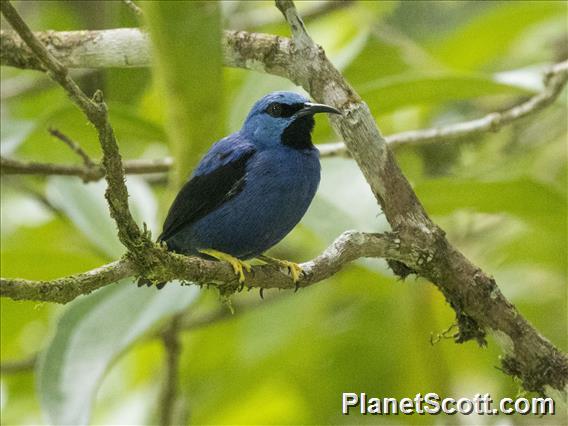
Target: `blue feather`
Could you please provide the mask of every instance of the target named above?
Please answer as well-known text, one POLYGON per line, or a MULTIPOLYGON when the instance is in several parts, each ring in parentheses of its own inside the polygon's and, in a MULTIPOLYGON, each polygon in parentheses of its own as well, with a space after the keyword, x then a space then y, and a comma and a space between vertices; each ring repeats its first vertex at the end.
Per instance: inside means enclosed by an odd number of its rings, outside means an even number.
POLYGON ((199 249, 213 249, 241 259, 247 259, 260 255, 283 239, 301 219, 307 210, 316 192, 320 179, 319 152, 312 143, 310 135, 314 125, 313 114, 320 112, 340 113, 331 107, 309 103, 308 99, 298 94, 290 92, 274 92, 264 97, 255 104, 248 115, 241 130, 215 143, 201 161, 190 179, 181 190, 169 211, 160 240, 165 241, 170 250, 186 254, 199 255, 199 249))

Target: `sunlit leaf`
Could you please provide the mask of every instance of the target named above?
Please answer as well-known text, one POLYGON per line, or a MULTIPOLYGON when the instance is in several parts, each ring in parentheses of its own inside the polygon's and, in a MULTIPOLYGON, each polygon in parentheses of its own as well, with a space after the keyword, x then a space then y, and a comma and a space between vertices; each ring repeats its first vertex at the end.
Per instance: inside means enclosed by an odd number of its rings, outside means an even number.
MULTIPOLYGON (((48 130, 52 128, 57 129, 79 144, 94 160, 98 160, 101 155, 100 145, 94 129, 87 121, 77 108, 70 104, 66 104, 60 107, 45 105, 45 110, 36 116, 32 128, 27 130, 17 152, 19 156, 37 161, 58 163, 67 162, 80 162, 79 157, 63 143, 49 134, 48 130)), ((120 103, 109 102, 110 106, 109 114, 124 158, 138 158, 150 142, 165 141, 164 131, 153 123, 134 114, 132 108, 120 103)))
POLYGON ((53 215, 39 200, 30 194, 23 193, 8 186, 2 188, 3 193, 0 202, 0 228, 2 233, 3 243, 8 235, 17 231, 20 226, 37 226, 51 219, 53 215))
POLYGON ((2 155, 6 155, 8 156, 14 152, 25 139, 32 130, 34 126, 34 123, 30 121, 18 120, 11 119, 13 120, 6 120, 5 125, 3 121, 0 131, 0 136, 2 143, 0 146, 0 151, 2 155))
MULTIPOLYGON (((396 3, 392 2, 359 3, 351 9, 341 10, 321 17, 310 22, 308 30, 312 38, 317 42, 324 39, 326 54, 338 69, 342 69, 348 66, 359 54, 365 46, 371 27, 375 20, 392 9, 396 3)), ((229 130, 234 131, 239 129, 243 121, 254 102, 271 91, 282 90, 290 90, 305 93, 302 89, 285 79, 265 74, 249 73, 232 103, 229 118, 229 130)))
POLYGON ((98 291, 86 297, 82 297, 71 304, 59 321, 55 335, 47 348, 43 353, 38 372, 38 388, 44 412, 50 424, 63 425, 79 425, 88 424, 92 405, 99 385, 105 373, 119 355, 137 340, 148 332, 160 320, 183 310, 196 298, 199 292, 199 288, 181 286, 176 283, 171 283, 159 291, 154 288, 138 288, 133 281, 129 279, 98 291))
POLYGON ((352 229, 363 231, 379 231, 388 229, 388 225, 362 174, 352 160, 339 158, 322 161, 322 178, 316 198, 302 222, 307 227, 329 243, 345 230, 352 229))
MULTIPOLYGON (((48 199, 68 216, 76 227, 100 250, 112 259, 119 257, 125 250, 117 238, 117 231, 115 222, 111 219, 104 195, 106 186, 106 181, 102 180, 93 183, 85 184, 78 179, 72 179, 64 177, 53 177, 49 179, 46 191, 48 199)), ((156 231, 156 215, 157 207, 153 194, 143 180, 131 175, 128 179, 129 199, 132 213, 139 224, 146 223, 150 229, 156 231)))
POLYGON ((380 79, 374 82, 369 82, 358 88, 361 95, 373 107, 373 112, 377 114, 384 114, 408 105, 436 104, 450 101, 461 100, 485 96, 502 95, 519 95, 532 93, 524 88, 515 85, 498 82, 494 78, 481 75, 468 75, 452 73, 441 73, 443 74, 424 75, 418 74, 397 76, 380 79))
POLYGON ((497 59, 504 54, 517 38, 532 25, 538 22, 554 16, 566 16, 566 3, 555 1, 525 1, 523 2, 499 2, 474 18, 470 22, 462 27, 458 27, 454 32, 446 36, 445 40, 436 40, 436 44, 432 45, 430 50, 437 58, 454 67, 464 69, 477 69, 497 59))
POLYGON ((154 72, 164 96, 160 99, 164 104, 166 123, 172 154, 177 160, 171 177, 177 190, 211 142, 223 136, 223 110, 222 105, 223 95, 221 37, 221 20, 220 7, 217 2, 144 2, 145 16, 152 44, 154 72))
POLYGON ((440 215, 449 214, 458 209, 469 209, 480 212, 511 214, 558 235, 566 232, 565 223, 567 207, 565 196, 559 192, 546 185, 527 179, 520 178, 514 181, 506 181, 488 182, 445 178, 425 181, 418 183, 415 189, 429 213, 440 215))

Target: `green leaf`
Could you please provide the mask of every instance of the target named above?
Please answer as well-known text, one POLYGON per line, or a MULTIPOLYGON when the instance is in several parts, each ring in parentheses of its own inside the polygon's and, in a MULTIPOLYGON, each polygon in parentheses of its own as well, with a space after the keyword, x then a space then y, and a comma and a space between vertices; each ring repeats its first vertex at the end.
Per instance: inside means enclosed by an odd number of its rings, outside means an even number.
MULTIPOLYGON (((118 240, 115 222, 111 219, 104 195, 107 182, 103 180, 87 184, 82 183, 79 179, 74 179, 66 177, 51 177, 48 181, 46 191, 47 198, 55 206, 66 214, 77 228, 86 236, 91 243, 110 258, 115 259, 124 252, 124 248, 118 240)), ((145 181, 134 176, 129 176, 127 182, 131 210, 134 217, 140 225, 145 221, 151 230, 156 230, 156 215, 157 207, 153 194, 145 181)))
MULTIPOLYGON (((374 20, 387 13, 395 6, 396 2, 368 2, 355 4, 350 10, 341 10, 323 16, 310 22, 307 26, 309 34, 317 43, 321 43, 325 50, 327 55, 337 68, 341 70, 349 65, 360 53, 366 45, 371 26, 374 20)), ((252 105, 260 98, 270 92, 280 90, 303 91, 286 79, 270 75, 249 72, 231 104, 229 123, 230 131, 235 131, 239 129, 252 105)), ((321 132, 319 125, 315 132, 321 132)), ((329 126, 326 133, 329 134, 329 126)))
POLYGON ((521 232, 519 236, 513 239, 500 248, 501 261, 504 263, 518 264, 520 263, 541 265, 549 270, 557 270, 566 280, 566 275, 568 260, 566 256, 568 245, 566 238, 565 233, 561 232, 551 236, 550 233, 542 232, 537 228, 530 228, 525 232, 521 232))
MULTIPOLYGON (((84 150, 94 159, 98 159, 101 155, 100 146, 95 130, 89 125, 79 110, 72 105, 66 104, 55 109, 52 105, 46 105, 44 110, 34 117, 33 126, 28 129, 20 125, 19 131, 23 138, 17 152, 20 157, 39 161, 60 163, 65 162, 77 163, 80 159, 65 144, 48 134, 48 128, 55 128, 79 143, 84 150)), ((135 114, 133 108, 116 102, 109 102, 109 113, 111 121, 121 148, 121 155, 125 158, 136 158, 140 157, 150 142, 161 141, 165 139, 165 135, 161 128, 135 114)))
POLYGON ((172 149, 172 154, 176 160, 172 188, 179 188, 197 162, 200 155, 217 139, 224 135, 222 100, 223 93, 220 9, 218 2, 144 2, 146 20, 152 43, 155 74, 162 89, 167 129, 172 149))
POLYGON ((424 181, 416 185, 415 190, 430 214, 447 215, 459 209, 471 209, 478 212, 495 213, 507 213, 523 219, 526 223, 533 224, 558 236, 565 235, 566 231, 565 225, 567 206, 566 196, 546 185, 526 178, 510 181, 481 182, 481 181, 444 178, 424 181))
POLYGON ((462 69, 477 69, 501 57, 509 48, 516 39, 532 25, 554 16, 566 16, 566 3, 556 1, 525 1, 523 2, 503 2, 472 19, 469 23, 448 35, 444 42, 437 39, 430 49, 431 53, 450 66, 462 69))
POLYGON ((34 123, 30 121, 11 119, 8 120, 2 120, 2 125, 0 129, 0 138, 3 142, 0 146, 0 153, 3 155, 11 155, 21 144, 32 130, 34 126, 34 123))
POLYGON ((130 279, 102 289, 89 296, 80 298, 70 304, 58 323, 55 335, 41 357, 38 372, 38 387, 42 408, 50 424, 65 425, 79 425, 88 424, 92 405, 103 376, 116 359, 135 342, 147 333, 159 321, 183 310, 195 300, 200 291, 197 287, 187 287, 171 283, 158 292, 155 288, 139 288, 130 279))
POLYGON ((356 229, 360 231, 371 231, 376 232, 386 230, 389 226, 361 172, 353 160, 341 158, 330 158, 322 162, 322 179, 315 199, 301 223, 307 227, 328 243, 329 243, 344 231, 350 229, 356 229))
POLYGON ((442 73, 444 74, 420 75, 404 75, 385 78, 362 85, 358 88, 361 95, 368 104, 375 107, 375 113, 384 114, 409 105, 432 104, 465 99, 496 95, 516 95, 532 93, 525 88, 500 82, 489 76, 452 73, 442 73))
POLYGON ((404 48, 379 38, 376 34, 371 34, 367 41, 365 46, 355 60, 345 68, 343 73, 346 79, 353 85, 357 87, 368 82, 389 76, 402 74, 411 68, 416 68, 424 70, 432 67, 422 61, 423 56, 411 56, 405 53, 404 48), (420 63, 408 63, 412 60, 420 63))
MULTIPOLYGON (((137 288, 131 278, 118 284, 107 287, 89 296, 79 298, 70 305, 59 322, 53 339, 43 354, 39 370, 39 388, 42 405, 50 422, 54 424, 88 424, 92 402, 104 374, 119 355, 144 334, 158 321, 187 307, 196 297, 199 292, 197 288, 188 288, 171 283, 158 293, 155 288, 137 288)), ((112 259, 118 256, 125 250, 117 240, 115 225, 109 214, 104 195, 106 181, 84 184, 77 179, 54 177, 49 180, 47 187, 47 197, 57 208, 64 212, 91 243, 112 259)), ((132 213, 139 223, 143 220, 155 229, 156 205, 153 195, 148 186, 142 179, 130 176, 127 183, 132 213)))
POLYGON ((308 31, 315 42, 322 44, 329 58, 340 71, 347 66, 359 55, 365 46, 372 26, 385 15, 392 11, 396 6, 397 2, 360 2, 349 8, 324 15, 308 23, 308 31))

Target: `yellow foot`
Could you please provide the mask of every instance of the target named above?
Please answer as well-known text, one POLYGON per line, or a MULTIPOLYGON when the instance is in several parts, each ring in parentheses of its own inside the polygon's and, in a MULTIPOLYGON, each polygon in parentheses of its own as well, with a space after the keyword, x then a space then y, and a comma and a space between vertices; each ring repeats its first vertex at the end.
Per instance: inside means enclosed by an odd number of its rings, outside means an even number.
POLYGON ((198 252, 205 254, 221 261, 225 261, 231 265, 235 273, 239 278, 239 283, 244 283, 245 279, 243 269, 250 273, 251 271, 251 265, 248 263, 228 254, 212 249, 203 249, 198 252))
POLYGON ((292 278, 294 283, 298 282, 300 276, 303 272, 302 268, 296 263, 290 261, 278 259, 265 255, 261 255, 257 258, 267 263, 273 264, 280 267, 286 268, 292 278))

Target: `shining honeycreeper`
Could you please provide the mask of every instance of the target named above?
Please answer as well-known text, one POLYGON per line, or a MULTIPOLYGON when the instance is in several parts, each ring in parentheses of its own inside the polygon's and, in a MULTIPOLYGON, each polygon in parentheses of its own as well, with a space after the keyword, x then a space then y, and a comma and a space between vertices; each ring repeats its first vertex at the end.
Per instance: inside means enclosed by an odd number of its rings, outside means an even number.
MULTIPOLYGON (((311 134, 315 123, 314 114, 322 112, 341 114, 338 110, 330 106, 312 103, 306 97, 290 92, 272 92, 256 102, 240 130, 216 142, 199 163, 193 174, 180 191, 171 206, 158 241, 165 243, 169 250, 178 253, 216 259, 229 262, 242 283, 245 278, 243 269, 250 271, 250 265, 244 260, 255 258, 287 268, 293 279, 297 282, 301 269, 297 264, 264 256, 263 253, 283 239, 301 219, 307 210, 316 192, 320 179, 319 152, 312 143, 311 134)), ((140 283, 151 284, 146 279, 140 283)))

